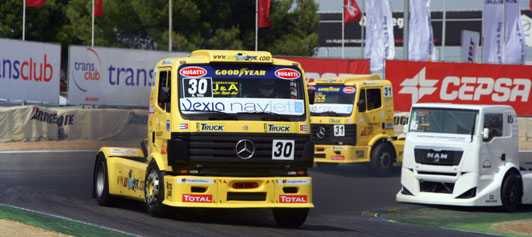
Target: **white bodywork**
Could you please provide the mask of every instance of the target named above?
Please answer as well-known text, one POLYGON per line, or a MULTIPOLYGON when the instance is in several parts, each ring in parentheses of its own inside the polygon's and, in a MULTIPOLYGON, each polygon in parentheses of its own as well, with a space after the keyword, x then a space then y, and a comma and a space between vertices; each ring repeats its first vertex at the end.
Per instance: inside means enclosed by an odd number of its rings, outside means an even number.
MULTIPOLYGON (((396 196, 396 201, 414 203, 465 206, 501 206, 501 188, 505 175, 512 169, 521 173, 523 188, 522 204, 532 203, 532 172, 520 171, 518 144, 518 133, 516 113, 511 106, 493 105, 425 104, 416 104, 412 108, 404 149, 404 155, 402 167, 401 182, 402 187, 396 196), (459 111, 478 112, 469 134, 441 133, 418 131, 418 126, 424 126, 412 118, 414 112, 423 113, 424 108, 428 111, 449 109, 459 111), (502 133, 488 140, 483 139, 485 114, 502 114, 502 133)), ((460 126, 460 119, 456 124, 443 122, 444 126, 451 125, 460 126)), ((454 128, 458 131, 462 128, 454 128)), ((450 117, 454 116, 451 111, 450 117)), ((527 166, 523 165, 528 170, 527 166)))

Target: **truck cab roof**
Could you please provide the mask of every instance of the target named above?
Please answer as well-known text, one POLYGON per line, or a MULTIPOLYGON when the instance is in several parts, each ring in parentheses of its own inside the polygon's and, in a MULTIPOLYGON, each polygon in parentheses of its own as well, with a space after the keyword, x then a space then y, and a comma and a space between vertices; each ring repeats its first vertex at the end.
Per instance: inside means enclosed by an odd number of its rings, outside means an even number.
POLYGON ((382 80, 378 75, 374 74, 354 74, 350 75, 345 75, 337 77, 323 78, 319 79, 309 85, 341 85, 348 86, 369 85, 373 85, 388 86, 392 83, 386 80, 382 80))
POLYGON ((172 57, 161 60, 156 64, 156 67, 172 66, 173 67, 179 64, 201 64, 210 63, 255 64, 271 64, 285 66, 299 66, 297 62, 281 59, 273 58, 270 52, 262 51, 226 50, 197 50, 192 52, 190 56, 186 57, 172 57))

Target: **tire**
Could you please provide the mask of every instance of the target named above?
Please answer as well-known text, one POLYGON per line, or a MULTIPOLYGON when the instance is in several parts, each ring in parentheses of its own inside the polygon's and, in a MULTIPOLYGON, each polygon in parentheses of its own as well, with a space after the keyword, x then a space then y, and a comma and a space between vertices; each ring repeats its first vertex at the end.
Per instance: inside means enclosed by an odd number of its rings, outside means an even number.
POLYGON ((395 156, 395 152, 391 144, 387 143, 379 143, 373 150, 371 153, 371 168, 377 175, 381 176, 385 176, 390 175, 393 164, 396 158, 395 156))
POLYGON ((331 170, 337 167, 338 165, 338 163, 332 163, 320 162, 316 162, 316 164, 319 169, 326 170, 331 170))
POLYGON ((109 182, 107 165, 104 153, 100 153, 97 157, 95 168, 93 181, 94 193, 96 198, 99 205, 104 206, 111 206, 113 201, 112 197, 109 193, 109 182))
POLYGON ((145 202, 149 215, 155 217, 164 217, 167 215, 167 211, 168 207, 164 206, 163 203, 165 190, 164 189, 164 175, 159 169, 155 161, 153 159, 148 166, 145 179, 145 202))
POLYGON ((305 221, 307 217, 309 210, 309 208, 274 208, 273 210, 272 208, 274 218, 277 224, 282 227, 287 228, 297 228, 301 226, 305 221))
POLYGON ((514 212, 521 203, 521 198, 523 193, 522 188, 520 175, 513 172, 504 179, 502 188, 501 189, 501 198, 504 210, 508 212, 514 212))

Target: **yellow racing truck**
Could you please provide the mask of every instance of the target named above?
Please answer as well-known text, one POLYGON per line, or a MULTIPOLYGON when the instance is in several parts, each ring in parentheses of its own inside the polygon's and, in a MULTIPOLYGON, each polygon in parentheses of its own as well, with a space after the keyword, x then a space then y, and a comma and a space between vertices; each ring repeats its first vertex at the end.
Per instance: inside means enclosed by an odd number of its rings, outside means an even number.
POLYGON ((314 160, 319 168, 332 168, 341 163, 367 163, 379 175, 388 175, 394 163, 402 161, 404 140, 394 136, 394 114, 392 86, 389 80, 381 80, 379 75, 348 75, 339 77, 319 79, 309 85, 309 91, 315 91, 315 102, 310 106, 311 114, 311 128, 313 139, 315 143, 314 160))
POLYGON ((312 204, 311 179, 306 171, 313 165, 314 144, 311 139, 309 103, 304 73, 300 65, 295 62, 273 58, 269 52, 250 51, 197 50, 188 57, 169 58, 159 61, 155 67, 156 79, 151 88, 147 140, 143 148, 102 147, 97 154, 94 171, 94 194, 99 204, 104 206, 111 205, 119 197, 144 201, 150 216, 166 216, 173 207, 206 208, 272 208, 274 218, 280 226, 297 227, 304 223, 312 204))

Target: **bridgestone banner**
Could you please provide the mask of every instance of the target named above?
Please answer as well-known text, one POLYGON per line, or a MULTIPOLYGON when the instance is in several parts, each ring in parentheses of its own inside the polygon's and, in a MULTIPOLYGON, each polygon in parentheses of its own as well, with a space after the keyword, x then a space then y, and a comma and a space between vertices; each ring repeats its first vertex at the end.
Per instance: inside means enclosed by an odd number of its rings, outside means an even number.
POLYGON ((154 71, 155 64, 163 58, 172 57, 188 56, 189 53, 170 52, 139 50, 107 48, 94 47, 94 48, 79 46, 69 46, 69 64, 68 68, 69 90, 68 103, 76 105, 83 104, 112 105, 128 105, 147 106, 149 102, 149 97, 150 87, 155 76, 154 71))
POLYGON ((335 77, 344 75, 349 74, 370 74, 370 67, 369 60, 365 59, 361 60, 339 59, 316 58, 294 57, 275 57, 293 61, 300 63, 304 71, 307 82, 309 83, 313 82, 318 79, 323 78, 335 77))
POLYGON ((0 142, 27 140, 31 141, 46 140, 122 140, 141 139, 146 137, 148 115, 146 110, 106 109, 59 108, 54 108, 35 106, 18 106, 14 107, 0 107, 0 142))
POLYGON ((0 99, 42 102, 54 104, 58 104, 59 100, 60 62, 61 49, 60 45, 54 44, 23 41, 18 40, 0 39, 0 99))
POLYGON ((490 104, 511 105, 516 111, 519 116, 532 116, 532 107, 530 102, 531 90, 532 66, 514 65, 477 64, 469 63, 452 63, 420 62, 396 60, 387 60, 386 65, 386 79, 391 81, 394 86, 394 111, 409 111, 413 103, 430 102, 464 104, 490 104))

